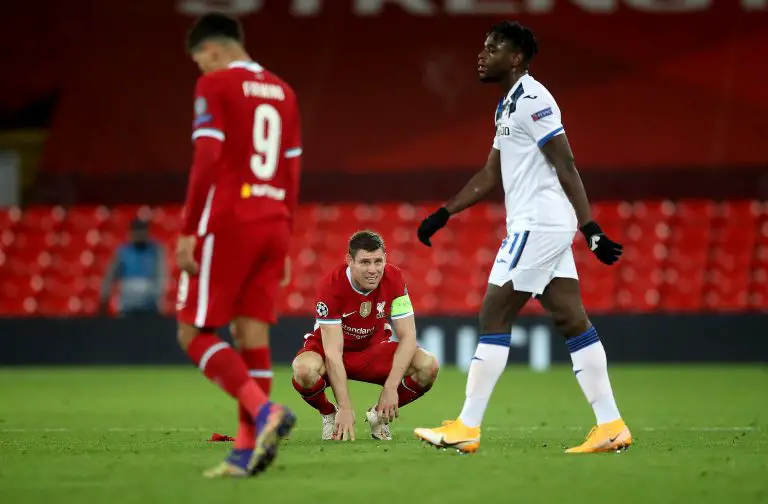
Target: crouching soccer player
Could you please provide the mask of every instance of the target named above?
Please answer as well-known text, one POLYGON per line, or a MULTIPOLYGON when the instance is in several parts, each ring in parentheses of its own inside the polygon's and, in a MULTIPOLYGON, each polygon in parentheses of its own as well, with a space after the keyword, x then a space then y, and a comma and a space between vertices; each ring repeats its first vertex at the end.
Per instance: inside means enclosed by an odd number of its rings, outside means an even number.
POLYGON ((322 439, 355 439, 353 409, 347 387, 347 380, 383 385, 378 403, 366 412, 366 420, 370 425, 372 438, 391 440, 389 423, 399 416, 399 408, 416 400, 430 389, 437 377, 439 366, 437 358, 417 346, 414 314, 401 269, 386 263, 385 244, 378 234, 362 230, 351 237, 345 264, 339 266, 324 278, 318 289, 315 330, 305 336, 305 342, 293 362, 293 385, 307 403, 319 411, 322 417, 322 439), (338 402, 338 408, 328 400, 324 391, 330 383, 338 402), (393 327, 399 342, 390 341, 393 327))

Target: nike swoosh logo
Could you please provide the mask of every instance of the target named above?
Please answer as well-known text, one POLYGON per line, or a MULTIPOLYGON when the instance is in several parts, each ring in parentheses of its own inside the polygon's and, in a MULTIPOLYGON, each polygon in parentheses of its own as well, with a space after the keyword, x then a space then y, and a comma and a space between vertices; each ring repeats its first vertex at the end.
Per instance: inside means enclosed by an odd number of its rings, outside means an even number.
POLYGON ((471 360, 483 361, 483 359, 473 356, 471 360))
POLYGON ((440 441, 440 446, 449 448, 458 446, 460 444, 468 442, 474 442, 478 440, 479 439, 472 439, 454 442, 452 443, 446 442, 445 437, 446 436, 442 435, 440 441))
POLYGON ((342 315, 342 318, 345 318, 355 314, 357 312, 355 311, 347 313, 346 313, 342 315))
POLYGON ((609 443, 612 443, 619 437, 621 433, 619 433, 619 434, 612 438, 609 438, 609 443))
POLYGON ((522 98, 532 99, 536 99, 537 97, 537 95, 532 95, 534 96, 528 95, 526 95, 522 98))
POLYGON ((579 374, 579 373, 583 371, 583 369, 578 369, 580 370, 575 370, 574 373, 575 376, 579 374))

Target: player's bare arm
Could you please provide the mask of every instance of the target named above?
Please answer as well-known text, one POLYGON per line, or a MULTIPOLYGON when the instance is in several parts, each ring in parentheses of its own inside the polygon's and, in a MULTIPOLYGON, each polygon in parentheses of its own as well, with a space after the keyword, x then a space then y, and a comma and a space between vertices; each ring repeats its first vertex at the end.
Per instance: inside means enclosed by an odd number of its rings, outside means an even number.
MULTIPOLYGON (((176 258, 179 269, 191 275, 196 275, 200 269, 194 258, 194 252, 196 241, 197 227, 202 215, 206 199, 214 183, 216 167, 222 154, 222 141, 217 138, 202 136, 195 138, 193 162, 190 174, 185 203, 183 228, 177 241, 176 252, 176 258)), ((206 91, 212 103, 218 98, 214 91, 208 89, 208 81, 201 79, 198 83, 198 93, 206 91)))
POLYGON ((338 411, 336 415, 336 426, 335 439, 344 440, 355 440, 354 425, 354 415, 347 385, 347 375, 342 358, 344 341, 341 324, 322 324, 321 329, 322 341, 325 354, 326 367, 331 386, 338 403, 338 411))
POLYGON ((460 212, 474 205, 485 198, 501 181, 501 172, 500 151, 492 147, 486 162, 483 168, 474 175, 470 180, 450 202, 445 207, 448 212, 452 215, 460 212))
POLYGON ((484 167, 473 176, 470 180, 446 206, 442 207, 425 219, 421 224, 417 232, 420 241, 426 245, 431 246, 430 238, 440 229, 445 226, 450 216, 460 212, 484 199, 501 182, 501 170, 500 151, 492 147, 484 167))
POLYGON ((393 330, 398 337, 398 346, 393 359, 392 368, 381 393, 377 407, 377 411, 388 423, 399 416, 397 390, 412 362, 418 348, 415 321, 414 315, 392 319, 393 330))
POLYGON ((566 134, 562 133, 550 139, 541 149, 555 169, 560 182, 575 211, 580 227, 592 220, 591 211, 586 192, 575 164, 574 156, 570 147, 566 134))
POLYGON ((587 195, 574 161, 574 157, 565 133, 555 136, 541 147, 542 151, 554 167, 563 190, 574 208, 580 228, 590 249, 598 258, 601 262, 610 265, 616 262, 622 254, 622 246, 606 237, 597 223, 593 221, 590 206, 587 195))
POLYGON ((196 237, 193 235, 180 235, 178 238, 175 252, 177 265, 180 270, 192 275, 196 275, 199 270, 199 265, 194 257, 194 251, 196 244, 196 237))

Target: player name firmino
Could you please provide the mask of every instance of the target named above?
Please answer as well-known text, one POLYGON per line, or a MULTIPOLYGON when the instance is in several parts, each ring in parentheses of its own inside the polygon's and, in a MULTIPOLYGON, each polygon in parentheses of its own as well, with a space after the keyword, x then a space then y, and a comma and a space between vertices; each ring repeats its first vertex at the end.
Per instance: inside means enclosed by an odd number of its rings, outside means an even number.
POLYGON ((244 95, 247 97, 258 97, 268 99, 272 99, 281 101, 285 100, 285 94, 283 89, 280 85, 263 83, 252 81, 246 81, 242 83, 244 95))

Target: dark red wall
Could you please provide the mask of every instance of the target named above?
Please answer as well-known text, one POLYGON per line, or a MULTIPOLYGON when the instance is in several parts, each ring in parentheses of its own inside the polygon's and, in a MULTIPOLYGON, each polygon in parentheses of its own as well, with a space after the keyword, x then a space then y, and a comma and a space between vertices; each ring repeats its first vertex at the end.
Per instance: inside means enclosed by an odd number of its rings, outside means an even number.
MULTIPOLYGON (((566 127, 581 170, 615 177, 638 170, 695 170, 739 177, 740 170, 768 166, 768 64, 768 13, 746 10, 737 1, 719 2, 699 13, 643 13, 620 2, 611 13, 591 14, 567 1, 557 1, 550 12, 514 16, 536 30, 541 50, 531 72, 551 90, 560 103, 566 127)), ((294 17, 286 2, 266 1, 265 8, 243 17, 249 51, 256 60, 285 77, 298 91, 304 119, 306 173, 320 178, 323 171, 369 173, 382 170, 464 170, 478 166, 485 158, 493 136, 492 116, 499 90, 476 82, 475 61, 487 28, 502 16, 446 14, 445 6, 452 2, 431 1, 432 15, 411 15, 393 2, 378 15, 361 16, 350 1, 326 1, 318 16, 294 17)), ((66 173, 186 172, 190 158, 191 93, 198 73, 184 52, 184 35, 193 18, 180 12, 177 3, 145 0, 114 0, 107 2, 73 0, 66 2, 19 2, 0 18, 0 45, 12 48, 0 85, 0 111, 10 112, 55 90, 61 91, 43 161, 44 171, 66 173)))

